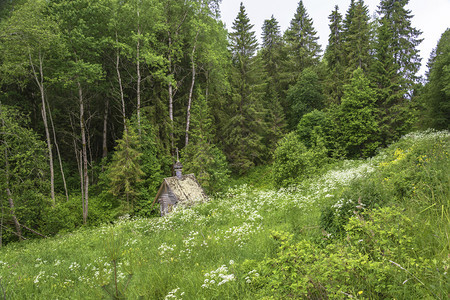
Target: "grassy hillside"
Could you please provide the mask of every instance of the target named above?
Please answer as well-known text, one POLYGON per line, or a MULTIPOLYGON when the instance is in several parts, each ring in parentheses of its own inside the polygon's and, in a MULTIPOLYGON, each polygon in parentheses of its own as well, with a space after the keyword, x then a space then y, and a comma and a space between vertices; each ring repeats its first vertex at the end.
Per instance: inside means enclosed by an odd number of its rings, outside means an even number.
POLYGON ((165 218, 123 220, 94 229, 79 230, 73 233, 44 240, 12 244, 0 249, 0 296, 7 299, 221 299, 350 298, 367 299, 386 298, 409 299, 447 299, 450 292, 448 269, 450 265, 450 221, 449 217, 450 187, 449 162, 450 134, 446 132, 427 132, 408 135, 372 159, 361 161, 344 161, 323 176, 306 181, 288 189, 274 190, 253 187, 247 184, 234 187, 209 202, 192 207, 180 208, 165 218))

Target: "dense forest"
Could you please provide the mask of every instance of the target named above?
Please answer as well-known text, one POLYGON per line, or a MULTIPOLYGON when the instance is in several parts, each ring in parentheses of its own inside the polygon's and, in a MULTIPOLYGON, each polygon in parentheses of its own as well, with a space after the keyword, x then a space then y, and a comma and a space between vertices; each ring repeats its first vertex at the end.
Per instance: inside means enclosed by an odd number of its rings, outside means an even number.
POLYGON ((264 21, 260 45, 242 3, 229 33, 220 20, 220 0, 22 0, 1 2, 0 7, 0 247, 8 243, 72 230, 85 224, 96 225, 114 220, 124 214, 146 217, 156 215, 158 210, 151 205, 163 178, 171 175, 171 168, 178 155, 184 167, 183 173, 194 173, 208 194, 224 191, 230 177, 248 174, 256 167, 272 165, 270 175, 274 188, 287 187, 320 171, 324 165, 344 159, 361 159, 371 157, 409 132, 420 129, 450 129, 450 29, 445 31, 428 61, 426 79, 417 75, 422 62, 417 47, 422 42, 421 33, 411 22, 413 15, 407 8, 408 0, 380 0, 376 18, 371 17, 363 0, 353 0, 344 12, 336 6, 329 16, 330 31, 327 48, 321 49, 313 22, 301 0, 287 30, 282 33, 275 17, 264 21))

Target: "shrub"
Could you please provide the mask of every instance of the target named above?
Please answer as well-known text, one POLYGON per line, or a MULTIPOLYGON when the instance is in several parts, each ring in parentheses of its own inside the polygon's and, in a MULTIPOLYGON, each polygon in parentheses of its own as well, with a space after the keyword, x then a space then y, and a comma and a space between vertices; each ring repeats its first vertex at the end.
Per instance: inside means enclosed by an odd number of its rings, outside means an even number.
POLYGON ((298 184, 303 179, 316 175, 326 161, 326 150, 321 140, 317 140, 317 147, 309 149, 303 144, 296 132, 291 132, 284 137, 278 144, 274 154, 274 159, 272 176, 275 187, 286 187, 290 185, 298 184))
POLYGON ((330 134, 333 130, 333 125, 330 117, 328 113, 319 110, 315 110, 311 112, 304 115, 298 124, 297 128, 297 132, 301 141, 304 143, 307 148, 312 148, 316 146, 316 142, 319 137, 323 140, 324 144, 327 149, 332 149, 332 138, 330 134))
POLYGON ((308 176, 307 172, 311 172, 313 166, 312 162, 313 158, 313 153, 307 150, 306 146, 301 142, 298 136, 295 132, 291 132, 282 139, 278 144, 274 154, 273 172, 272 173, 275 186, 280 187, 284 186, 285 187, 297 183, 302 179, 308 176))
POLYGON ((344 227, 347 223, 350 217, 367 210, 383 206, 387 203, 392 195, 384 186, 379 183, 377 176, 366 174, 365 176, 353 179, 349 186, 343 188, 338 195, 338 201, 324 209, 321 216, 320 223, 323 229, 330 233, 336 234, 340 234, 344 231, 344 227))
POLYGON ((280 243, 277 257, 265 259, 258 268, 262 276, 254 286, 259 289, 259 296, 273 295, 277 298, 338 299, 361 297, 373 299, 395 298, 404 299, 445 298, 445 289, 441 289, 446 283, 444 268, 440 271, 434 267, 448 264, 445 260, 433 262, 426 258, 426 253, 418 249, 417 232, 422 230, 420 226, 397 209, 392 207, 379 209, 352 217, 345 227, 345 239, 337 239, 323 247, 315 243, 305 240, 293 244, 293 235, 278 232, 271 235, 280 243))

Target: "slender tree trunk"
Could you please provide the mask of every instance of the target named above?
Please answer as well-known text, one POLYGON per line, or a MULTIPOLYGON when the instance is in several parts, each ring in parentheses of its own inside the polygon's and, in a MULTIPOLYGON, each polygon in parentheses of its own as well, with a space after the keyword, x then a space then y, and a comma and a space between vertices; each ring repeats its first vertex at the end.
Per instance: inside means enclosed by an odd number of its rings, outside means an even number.
POLYGON ((54 179, 54 171, 53 160, 52 147, 50 138, 50 134, 48 126, 46 111, 45 92, 43 80, 44 79, 43 72, 43 59, 39 51, 39 76, 37 73, 34 64, 32 60, 31 54, 29 54, 30 63, 33 71, 34 78, 39 88, 41 96, 42 103, 41 112, 43 120, 49 157, 50 176, 51 192, 51 198, 53 202, 53 205, 55 205, 54 179))
POLYGON ((187 113, 186 131, 185 142, 185 146, 187 146, 189 142, 189 134, 190 124, 191 108, 193 93, 195 83, 196 75, 195 62, 195 58, 196 44, 199 33, 199 29, 196 34, 195 40, 191 56, 192 77, 191 83, 188 100, 187 113))
POLYGON ((84 213, 84 193, 83 174, 81 159, 82 155, 80 150, 78 150, 78 145, 77 147, 78 142, 76 138, 75 130, 73 122, 71 117, 70 116, 70 121, 72 129, 74 151, 77 163, 77 167, 79 171, 80 181, 80 188, 82 203, 83 211, 84 213))
POLYGON ((63 171, 63 166, 61 157, 58 144, 57 141, 55 129, 51 112, 50 107, 47 102, 47 106, 50 118, 55 146, 57 151, 58 159, 63 182, 64 190, 65 190, 66 200, 68 203, 69 199, 67 185, 66 183, 64 169, 63 171))
POLYGON ((0 200, 1 202, 1 212, 0 229, 0 249, 2 246, 3 231, 4 215, 4 210, 3 203, 3 199, 0 200))
MULTIPOLYGON (((120 96, 122 107, 122 119, 124 127, 124 130, 127 131, 126 118, 126 114, 123 87, 121 77, 120 68, 120 54, 119 50, 117 50, 116 57, 116 70, 119 86, 120 96)), ((116 34, 116 43, 118 43, 117 31, 116 34)))
POLYGON ((79 95, 80 117, 80 121, 81 139, 82 149, 80 165, 82 162, 82 171, 83 175, 81 180, 82 180, 84 187, 83 212, 83 223, 86 224, 88 215, 88 195, 89 185, 88 164, 87 149, 86 136, 86 132, 84 114, 84 105, 82 89, 80 82, 77 82, 79 95))
POLYGON ((139 7, 137 10, 137 33, 138 35, 136 49, 136 60, 137 82, 137 116, 138 128, 139 138, 141 135, 141 114, 140 110, 141 106, 141 82, 140 61, 140 16, 139 7))
POLYGON ((208 102, 209 98, 209 74, 208 70, 205 71, 206 81, 205 96, 205 101, 208 102))
MULTIPOLYGON (((107 145, 107 129, 108 121, 109 103, 109 97, 106 101, 104 113, 103 128, 103 133, 102 152, 102 157, 103 159, 107 157, 108 152, 107 145)), ((102 165, 102 171, 104 171, 104 165, 102 165)))
MULTIPOLYGON (((173 82, 169 81, 168 89, 169 99, 169 109, 170 129, 171 148, 171 152, 173 155, 174 147, 174 133, 173 110, 173 88, 172 83, 173 82)), ((174 71, 173 71, 171 50, 172 44, 172 40, 169 32, 169 56, 168 54, 169 69, 170 75, 174 76, 174 71)))
POLYGON ((80 188, 81 194, 82 206, 83 216, 84 214, 85 209, 84 194, 84 184, 83 175, 82 156, 82 151, 77 149, 78 148, 75 144, 75 154, 77 159, 77 163, 79 171, 80 181, 80 188))
POLYGON ((9 188, 10 187, 7 187, 6 190, 9 204, 10 208, 10 213, 11 215, 16 228, 16 231, 20 242, 23 238, 22 237, 22 234, 20 224, 15 214, 14 202, 13 201, 11 192, 9 188))
MULTIPOLYGON (((15 214, 14 203, 9 185, 9 175, 10 177, 9 168, 8 155, 8 151, 6 148, 4 153, 5 157, 5 167, 6 187, 6 192, 10 209, 10 214, 12 218, 16 228, 17 234, 19 238, 19 241, 23 240, 22 239, 22 235, 21 231, 20 224, 17 219, 15 214)), ((2 124, 4 128, 5 124, 4 126, 4 121, 2 118, 2 124)), ((2 215, 2 220, 3 218, 3 213, 2 215)), ((3 206, 2 204, 2 208, 3 210, 3 206)))
MULTIPOLYGON (((174 153, 175 148, 174 143, 174 130, 173 107, 173 100, 174 94, 173 85, 171 81, 169 81, 168 89, 169 97, 169 109, 170 127, 171 150, 172 156, 174 153)), ((169 71, 169 75, 174 78, 175 72, 175 67, 173 62, 172 51, 172 46, 174 41, 172 39, 172 35, 171 31, 168 31, 168 53, 169 71)), ((187 12, 186 12, 177 27, 174 33, 175 38, 178 38, 179 31, 187 16, 187 12)))
MULTIPOLYGON (((9 170, 10 170, 9 166, 8 155, 8 149, 5 149, 4 158, 5 156, 5 168, 6 188, 6 192, 10 209, 10 213, 16 228, 17 234, 20 242, 22 239, 22 235, 20 225, 17 218, 15 214, 14 205, 14 203, 9 185, 10 185, 9 181, 10 175, 9 170)), ((3 200, 2 202, 2 229, 3 227, 3 200)), ((2 120, 2 126, 5 127, 5 123, 3 117, 2 120)), ((1 106, 0 109, 0 114, 2 113, 1 110, 1 106)))

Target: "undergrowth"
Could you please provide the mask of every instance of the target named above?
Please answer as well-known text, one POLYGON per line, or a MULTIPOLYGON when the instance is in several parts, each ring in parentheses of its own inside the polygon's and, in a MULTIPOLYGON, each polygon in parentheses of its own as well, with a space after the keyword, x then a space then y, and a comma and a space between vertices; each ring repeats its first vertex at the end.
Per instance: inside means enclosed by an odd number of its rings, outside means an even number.
POLYGON ((10 244, 0 250, 0 293, 2 298, 10 299, 267 299, 305 298, 310 299, 395 299, 447 299, 450 292, 448 272, 450 266, 449 213, 450 189, 449 166, 449 132, 428 132, 409 134, 372 159, 342 162, 323 176, 307 179, 293 186, 277 190, 271 189, 265 175, 271 170, 264 168, 250 176, 260 181, 254 184, 244 180, 208 202, 190 207, 180 207, 164 218, 123 218, 113 224, 108 224, 95 228, 88 228, 44 240, 10 244))

